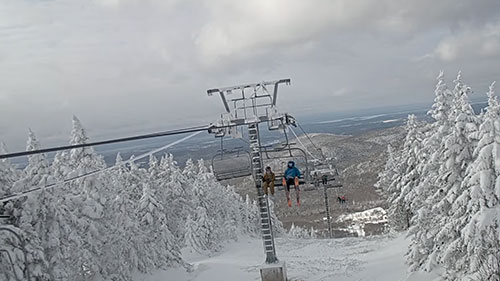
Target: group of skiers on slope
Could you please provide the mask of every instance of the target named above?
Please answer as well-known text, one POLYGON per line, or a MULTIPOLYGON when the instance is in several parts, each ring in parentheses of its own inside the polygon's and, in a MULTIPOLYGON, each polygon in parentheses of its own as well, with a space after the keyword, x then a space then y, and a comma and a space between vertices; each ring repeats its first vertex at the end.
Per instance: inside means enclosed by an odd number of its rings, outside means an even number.
MULTIPOLYGON (((295 165, 295 161, 289 161, 287 165, 287 169, 285 171, 282 179, 282 183, 285 188, 286 186, 286 193, 288 205, 290 207, 292 206, 292 202, 290 198, 290 189, 292 185, 296 192, 296 201, 298 206, 300 206, 300 198, 299 194, 300 190, 299 185, 299 178, 301 174, 299 170, 295 165)), ((265 173, 263 177, 263 186, 264 194, 268 195, 270 190, 271 196, 274 196, 275 188, 274 190, 275 180, 275 175, 273 171, 272 173, 271 167, 267 166, 265 170, 265 173)))
MULTIPOLYGON (((289 161, 286 169, 283 175, 282 182, 283 185, 286 189, 286 194, 288 206, 290 207, 292 206, 292 202, 290 198, 290 189, 292 185, 295 189, 297 206, 300 206, 300 196, 299 179, 301 175, 300 171, 295 165, 295 161, 289 161)), ((263 178, 263 190, 265 195, 267 196, 270 190, 271 196, 274 196, 275 190, 274 186, 275 184, 275 175, 273 171, 272 173, 271 167, 267 166, 263 178)), ((341 204, 345 203, 345 195, 337 198, 341 204)), ((328 179, 326 175, 322 177, 322 183, 327 185, 328 179)))

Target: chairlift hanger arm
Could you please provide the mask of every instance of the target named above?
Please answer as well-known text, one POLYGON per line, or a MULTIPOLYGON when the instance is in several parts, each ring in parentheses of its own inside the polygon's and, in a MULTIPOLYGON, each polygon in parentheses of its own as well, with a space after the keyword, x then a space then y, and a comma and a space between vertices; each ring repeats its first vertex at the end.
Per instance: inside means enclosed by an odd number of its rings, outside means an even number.
POLYGON ((273 106, 276 106, 277 98, 278 89, 278 85, 281 83, 286 83, 286 85, 290 85, 291 82, 290 79, 282 79, 275 83, 274 87, 273 96, 273 106))

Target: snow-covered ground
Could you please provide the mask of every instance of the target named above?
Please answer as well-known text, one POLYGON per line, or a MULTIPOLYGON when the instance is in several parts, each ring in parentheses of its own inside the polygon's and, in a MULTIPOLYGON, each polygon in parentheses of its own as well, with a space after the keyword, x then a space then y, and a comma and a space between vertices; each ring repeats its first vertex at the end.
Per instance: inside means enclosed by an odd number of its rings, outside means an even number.
MULTIPOLYGON (((404 253, 409 245, 404 235, 394 236, 385 235, 360 238, 326 239, 297 239, 281 238, 277 239, 277 254, 279 259, 286 262, 288 277, 291 281, 395 281, 420 281, 437 280, 438 276, 434 274, 419 273, 408 278, 407 267, 404 262, 404 253)), ((142 275, 136 276, 135 281, 165 281, 169 280, 182 281, 211 281, 260 280, 259 267, 263 261, 262 244, 261 240, 254 238, 247 238, 231 244, 223 251, 213 257, 192 256, 187 259, 194 267, 193 272, 187 272, 183 269, 173 269, 165 271, 158 271, 151 275, 142 275)))
POLYGON ((338 220, 341 221, 347 221, 367 223, 386 223, 387 221, 387 213, 384 209, 380 207, 375 208, 364 211, 339 216, 338 220))
POLYGON ((352 213, 339 216, 336 221, 347 223, 349 226, 344 230, 350 233, 356 233, 358 237, 366 236, 364 229, 366 224, 379 224, 384 225, 388 222, 387 213, 384 209, 380 207, 375 208, 371 209, 365 211, 352 213))

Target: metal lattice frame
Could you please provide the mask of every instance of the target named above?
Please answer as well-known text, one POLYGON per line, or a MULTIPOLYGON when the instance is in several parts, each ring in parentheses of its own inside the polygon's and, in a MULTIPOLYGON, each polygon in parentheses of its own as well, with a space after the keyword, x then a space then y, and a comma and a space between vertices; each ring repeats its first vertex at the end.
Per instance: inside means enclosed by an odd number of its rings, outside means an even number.
POLYGON ((268 124, 268 130, 274 130, 281 129, 295 122, 294 118, 285 113, 279 113, 276 108, 278 88, 279 84, 290 84, 290 79, 283 79, 279 80, 221 88, 211 89, 206 92, 211 96, 215 93, 219 93, 225 110, 220 119, 216 123, 211 125, 209 132, 215 134, 216 138, 225 136, 242 137, 238 130, 239 125, 248 127, 250 150, 251 164, 258 196, 260 219, 264 250, 266 257, 266 263, 274 263, 278 262, 275 249, 274 236, 271 221, 268 198, 263 194, 262 187, 262 173, 263 173, 259 124, 264 122, 268 124), (272 93, 268 92, 268 88, 273 87, 272 93), (235 97, 228 97, 233 94, 235 97))

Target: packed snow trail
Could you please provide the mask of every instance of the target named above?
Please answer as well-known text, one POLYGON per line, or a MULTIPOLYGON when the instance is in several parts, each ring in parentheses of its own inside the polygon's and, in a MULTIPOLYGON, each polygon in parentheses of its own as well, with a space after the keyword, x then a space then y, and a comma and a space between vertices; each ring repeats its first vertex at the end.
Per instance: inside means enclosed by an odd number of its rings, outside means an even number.
MULTIPOLYGON (((434 280, 439 276, 432 274, 423 274, 407 279, 407 268, 404 257, 408 244, 403 235, 395 237, 389 236, 376 236, 361 238, 327 239, 299 239, 277 238, 277 257, 286 262, 288 277, 291 281, 384 281, 413 281, 434 280)), ((221 253, 213 257, 187 256, 187 261, 194 265, 194 270, 188 273, 183 268, 156 272, 151 275, 144 275, 136 276, 135 281, 166 281, 170 280, 183 281, 226 281, 242 280, 255 281, 260 280, 259 267, 263 262, 262 243, 261 239, 247 238, 231 244, 221 253)))

